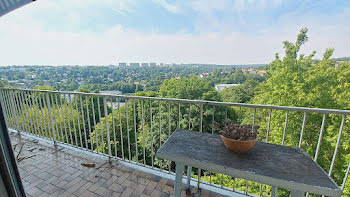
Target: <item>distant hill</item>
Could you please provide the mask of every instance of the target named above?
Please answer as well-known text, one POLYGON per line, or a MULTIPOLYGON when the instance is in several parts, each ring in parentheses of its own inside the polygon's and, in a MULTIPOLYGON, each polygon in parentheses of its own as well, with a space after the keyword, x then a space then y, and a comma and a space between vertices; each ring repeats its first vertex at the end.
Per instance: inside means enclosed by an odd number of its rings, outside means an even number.
POLYGON ((350 61, 350 57, 340 57, 338 58, 334 58, 335 61, 350 61))

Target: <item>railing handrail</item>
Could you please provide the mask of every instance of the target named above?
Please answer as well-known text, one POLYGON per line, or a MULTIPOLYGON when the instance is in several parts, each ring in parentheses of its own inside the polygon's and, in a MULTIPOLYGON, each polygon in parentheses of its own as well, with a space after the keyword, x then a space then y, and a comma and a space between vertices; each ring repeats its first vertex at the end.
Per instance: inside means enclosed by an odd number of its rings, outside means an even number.
POLYGON ((0 88, 6 90, 14 90, 32 92, 54 93, 61 94, 71 94, 91 96, 113 97, 118 98, 134 99, 153 100, 159 101, 176 102, 189 103, 193 104, 206 105, 211 104, 209 105, 224 106, 233 106, 238 107, 255 108, 264 109, 277 110, 292 111, 305 112, 314 113, 331 114, 350 115, 350 110, 329 109, 323 108, 296 107, 287 106, 269 105, 258 104, 238 103, 225 102, 215 101, 197 100, 183 99, 172 98, 158 97, 134 96, 128 95, 103 94, 97 93, 73 92, 74 91, 61 91, 41 90, 31 89, 9 88, 0 88))

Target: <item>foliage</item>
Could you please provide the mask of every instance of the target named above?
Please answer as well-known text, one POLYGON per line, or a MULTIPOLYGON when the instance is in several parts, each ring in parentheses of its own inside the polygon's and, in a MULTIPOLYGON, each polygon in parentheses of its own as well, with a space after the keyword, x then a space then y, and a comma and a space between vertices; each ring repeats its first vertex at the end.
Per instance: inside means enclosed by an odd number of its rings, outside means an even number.
MULTIPOLYGON (((330 58, 333 52, 333 49, 326 50, 321 61, 315 64, 313 60, 315 52, 307 56, 303 54, 298 54, 301 46, 307 41, 307 29, 305 28, 300 31, 295 44, 291 43, 287 41, 283 42, 285 50, 285 56, 282 60, 277 53, 276 58, 270 65, 269 74, 269 78, 258 86, 258 90, 251 102, 255 104, 263 104, 287 106, 292 106, 335 109, 350 109, 350 104, 349 100, 350 92, 350 63, 345 63, 336 69, 333 62, 330 58)), ((296 112, 289 112, 287 127, 285 133, 284 131, 286 111, 273 111, 270 128, 269 142, 274 143, 281 143, 283 140, 285 145, 298 147, 302 120, 304 114, 296 112), (283 138, 283 132, 285 135, 285 141, 283 138)), ((325 169, 329 169, 334 151, 342 116, 336 115, 326 115, 322 144, 318 157, 318 163, 325 169)), ((318 114, 308 113, 301 147, 313 158, 315 154, 318 140, 318 134, 321 129, 322 114, 318 114)), ((350 157, 349 152, 349 147, 346 143, 342 143, 339 148, 332 175, 337 184, 341 185, 346 169, 346 164, 350 157)), ((268 111, 261 110, 257 113, 256 122, 261 125, 261 129, 266 131, 268 119, 268 111)), ((342 142, 347 142, 349 139, 348 129, 350 125, 346 122, 342 142)), ((347 184, 344 194, 349 195, 350 186, 347 184)), ((260 137, 265 139, 264 133, 260 137)), ((250 122, 247 118, 244 122, 250 122)))
POLYGON ((223 91, 220 92, 221 97, 222 97, 224 102, 243 103, 248 103, 254 96, 256 87, 258 86, 259 82, 252 80, 246 80, 244 83, 238 86, 234 86, 227 88, 223 91))

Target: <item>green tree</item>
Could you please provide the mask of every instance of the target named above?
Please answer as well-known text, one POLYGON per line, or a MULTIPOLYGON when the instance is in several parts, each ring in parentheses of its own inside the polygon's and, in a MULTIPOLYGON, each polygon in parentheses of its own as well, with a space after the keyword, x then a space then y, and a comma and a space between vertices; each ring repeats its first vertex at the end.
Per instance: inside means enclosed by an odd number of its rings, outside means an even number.
POLYGON ((238 86, 234 86, 227 88, 223 91, 220 92, 221 96, 222 97, 224 102, 244 103, 248 103, 254 96, 255 90, 259 82, 252 80, 247 80, 242 84, 238 86))
MULTIPOLYGON (((334 49, 327 49, 324 54, 322 60, 316 63, 313 58, 316 52, 313 52, 309 55, 299 54, 301 46, 308 40, 307 33, 307 29, 303 28, 300 32, 295 43, 284 41, 285 55, 282 59, 276 53, 276 59, 270 64, 270 68, 268 72, 269 78, 258 86, 256 93, 250 103, 260 104, 321 108, 338 109, 349 109, 350 83, 350 63, 345 63, 337 68, 334 65, 334 61, 330 58, 334 49)), ((329 169, 339 130, 341 119, 342 117, 338 115, 326 115, 325 129, 322 140, 322 144, 317 161, 326 171, 329 169)), ((308 113, 301 147, 313 158, 315 154, 318 140, 318 134, 321 128, 322 114, 308 113)), ((349 151, 349 147, 346 142, 350 139, 348 131, 349 125, 349 116, 347 119, 342 137, 342 143, 339 148, 332 175, 337 184, 341 185, 346 169, 347 162, 350 158, 349 151)), ((285 145, 297 147, 298 146, 303 117, 304 113, 293 112, 289 112, 289 115, 285 138, 285 145)), ((284 123, 286 112, 277 110, 272 113, 270 129, 270 142, 280 144, 282 140, 284 127, 284 123)), ((268 119, 268 111, 262 110, 257 113, 256 122, 261 126, 260 131, 266 131, 268 119)), ((252 117, 251 112, 246 114, 245 123, 250 122, 252 117)), ((348 183, 343 194, 348 195, 350 188, 348 183)), ((266 132, 260 132, 260 139, 265 139, 266 132)), ((287 193, 281 193, 282 196, 287 195, 287 193)))

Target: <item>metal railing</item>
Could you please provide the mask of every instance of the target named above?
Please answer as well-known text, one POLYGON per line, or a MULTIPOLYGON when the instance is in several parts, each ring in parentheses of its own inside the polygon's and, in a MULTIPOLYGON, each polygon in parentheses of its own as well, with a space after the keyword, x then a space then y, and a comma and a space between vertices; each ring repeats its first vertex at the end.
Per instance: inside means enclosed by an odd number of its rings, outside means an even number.
MULTIPOLYGON (((346 183, 350 168, 349 153, 347 147, 348 138, 342 139, 344 130, 348 130, 349 126, 346 121, 350 114, 350 110, 323 109, 250 104, 195 100, 119 95, 39 90, 8 89, 0 89, 0 99, 8 127, 26 133, 51 140, 55 143, 61 143, 107 156, 110 159, 119 159, 168 173, 174 173, 175 167, 172 162, 158 160, 155 156, 156 151, 175 129, 180 128, 194 131, 215 133, 214 124, 228 119, 244 124, 259 125, 259 140, 272 143, 302 148, 318 162, 343 190, 350 186, 346 183)), ((270 195, 276 191, 269 186, 216 173, 194 168, 188 168, 187 174, 191 175, 193 180, 199 184, 207 184, 248 195, 252 194, 262 196, 270 195)), ((281 192, 287 195, 289 191, 279 191, 281 192)), ((349 133, 344 133, 347 138, 349 133)))

